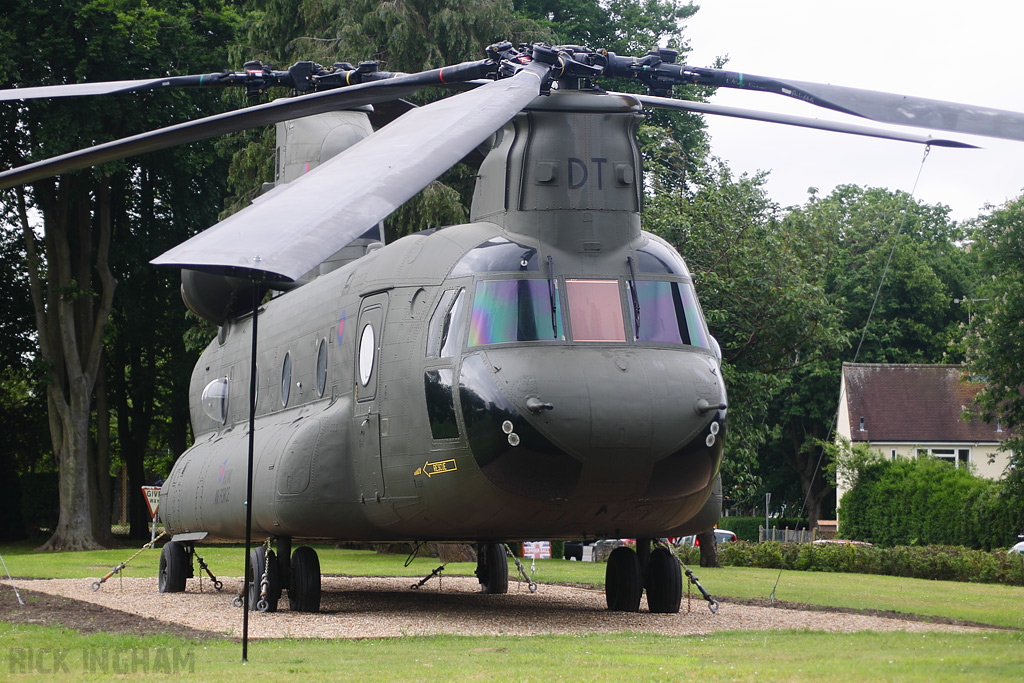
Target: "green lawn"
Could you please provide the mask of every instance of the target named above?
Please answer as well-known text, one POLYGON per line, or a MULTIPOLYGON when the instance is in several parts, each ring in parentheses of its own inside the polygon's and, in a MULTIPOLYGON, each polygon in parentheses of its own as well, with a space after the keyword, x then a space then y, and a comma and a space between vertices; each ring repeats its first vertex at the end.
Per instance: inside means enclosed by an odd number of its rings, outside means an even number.
MULTIPOLYGON (((250 642, 248 664, 241 663, 241 644, 227 640, 196 641, 165 636, 85 634, 62 628, 0 623, 0 680, 71 678, 93 680, 178 677, 191 672, 200 680, 237 681, 239 676, 275 680, 295 673, 309 680, 617 680, 923 680, 1024 680, 1024 630, 960 634, 765 632, 731 632, 705 636, 672 637, 629 633, 584 636, 478 637, 441 636, 351 641, 282 640, 250 642)), ((776 595, 779 600, 858 609, 881 609, 928 616, 941 616, 1024 629, 1024 588, 984 584, 965 584, 862 575, 784 571, 776 595)), ((0 553, 14 576, 95 579, 132 554, 136 548, 78 553, 37 553, 31 544, 0 545, 0 553)), ((439 563, 435 558, 419 558, 406 568, 403 557, 318 547, 325 574, 424 576, 439 563)), ((741 568, 693 569, 715 597, 768 598, 778 570, 741 568)), ((553 560, 536 561, 536 581, 603 585, 604 565, 553 560)), ((200 550, 216 574, 240 576, 243 559, 240 547, 218 546, 200 550)), ((159 550, 148 550, 138 556, 125 572, 127 576, 155 576, 159 550)), ((471 563, 452 563, 445 573, 467 575, 475 569, 471 563)), ((10 590, 4 575, 0 590, 10 590)))
POLYGON ((240 643, 225 640, 193 641, 161 636, 76 635, 55 627, 9 626, 0 622, 0 675, 4 680, 70 678, 78 680, 106 680, 122 678, 168 678, 191 674, 203 681, 238 681, 240 676, 274 681, 297 674, 303 680, 544 681, 560 679, 579 680, 737 680, 856 681, 1019 680, 1024 673, 1024 637, 1019 631, 984 634, 886 633, 828 634, 800 632, 723 633, 704 637, 675 637, 629 633, 581 636, 485 637, 432 636, 349 641, 282 640, 250 642, 248 663, 242 664, 240 643))

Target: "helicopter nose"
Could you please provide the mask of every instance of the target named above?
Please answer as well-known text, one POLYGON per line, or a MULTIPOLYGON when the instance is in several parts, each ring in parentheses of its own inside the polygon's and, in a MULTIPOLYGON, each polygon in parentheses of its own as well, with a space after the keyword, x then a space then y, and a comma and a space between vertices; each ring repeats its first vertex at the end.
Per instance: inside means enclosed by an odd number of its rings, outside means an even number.
POLYGON ((658 349, 546 348, 501 348, 467 355, 463 360, 460 382, 460 400, 471 450, 485 475, 504 490, 533 498, 605 501, 678 499, 708 488, 719 468, 724 422, 724 391, 716 362, 707 354, 658 349))

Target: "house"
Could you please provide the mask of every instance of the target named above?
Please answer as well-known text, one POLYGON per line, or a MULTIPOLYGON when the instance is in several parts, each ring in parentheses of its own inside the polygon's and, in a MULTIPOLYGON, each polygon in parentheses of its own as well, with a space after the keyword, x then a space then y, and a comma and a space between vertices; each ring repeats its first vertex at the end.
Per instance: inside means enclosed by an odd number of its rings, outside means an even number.
MULTIPOLYGON (((929 456, 947 460, 957 467, 969 467, 976 475, 993 479, 1001 478, 1008 463, 1008 454, 997 450, 1008 435, 999 424, 964 417, 981 387, 979 382, 965 382, 965 369, 960 365, 843 363, 839 410, 836 433, 855 444, 866 443, 887 458, 929 456)), ((850 486, 841 475, 837 477, 837 503, 850 486)))

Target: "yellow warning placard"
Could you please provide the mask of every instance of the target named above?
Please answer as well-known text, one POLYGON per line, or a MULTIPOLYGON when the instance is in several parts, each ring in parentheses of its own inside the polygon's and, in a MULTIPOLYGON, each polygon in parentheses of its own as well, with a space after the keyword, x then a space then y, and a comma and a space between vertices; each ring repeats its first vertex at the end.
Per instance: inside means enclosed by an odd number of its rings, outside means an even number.
POLYGON ((161 487, 153 486, 143 486, 141 487, 146 499, 147 506, 149 510, 151 518, 155 518, 158 512, 161 487))
POLYGON ((434 475, 449 472, 457 471, 457 464, 455 459, 448 459, 448 460, 433 462, 425 462, 423 466, 419 468, 414 472, 414 476, 418 476, 424 474, 429 478, 434 475))

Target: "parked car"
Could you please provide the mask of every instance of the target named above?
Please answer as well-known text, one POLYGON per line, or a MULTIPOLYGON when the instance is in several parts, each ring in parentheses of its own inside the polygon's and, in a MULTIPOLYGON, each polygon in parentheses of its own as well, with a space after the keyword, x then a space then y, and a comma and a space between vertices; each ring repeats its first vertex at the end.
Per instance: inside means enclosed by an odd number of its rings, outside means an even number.
MULTIPOLYGON (((738 541, 735 533, 731 531, 723 529, 714 529, 716 544, 738 541)), ((676 543, 676 547, 699 547, 699 542, 694 534, 680 538, 676 543)))
POLYGON ((1016 544, 1008 550, 1008 554, 1020 554, 1024 555, 1024 540, 1016 544))
POLYGON ((578 561, 583 561, 583 549, 584 543, 581 541, 565 541, 564 546, 563 556, 565 560, 570 560, 574 559, 578 561))

